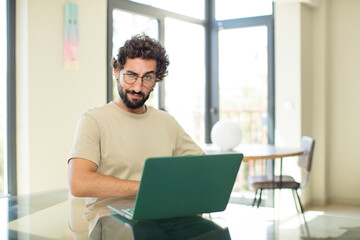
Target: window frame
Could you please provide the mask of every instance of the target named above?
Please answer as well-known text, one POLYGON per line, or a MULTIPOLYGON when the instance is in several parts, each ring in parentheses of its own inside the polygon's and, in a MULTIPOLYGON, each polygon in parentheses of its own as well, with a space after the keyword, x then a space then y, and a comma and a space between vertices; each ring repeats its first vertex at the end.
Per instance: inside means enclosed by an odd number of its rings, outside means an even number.
POLYGON ((6 114, 7 129, 6 134, 6 150, 7 152, 5 161, 7 161, 7 169, 4 170, 7 171, 7 189, 8 195, 12 196, 17 195, 17 183, 16 160, 16 45, 16 1, 8 0, 6 1, 7 35, 7 75, 6 79, 7 83, 7 90, 6 103, 7 107, 6 114))

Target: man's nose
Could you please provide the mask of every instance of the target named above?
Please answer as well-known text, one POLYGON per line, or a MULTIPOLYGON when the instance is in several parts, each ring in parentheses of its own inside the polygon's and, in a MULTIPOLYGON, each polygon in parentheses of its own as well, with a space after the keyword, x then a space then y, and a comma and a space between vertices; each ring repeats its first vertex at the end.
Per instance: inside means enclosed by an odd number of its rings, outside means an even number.
POLYGON ((143 87, 143 85, 142 78, 138 77, 138 78, 135 82, 134 84, 133 82, 133 90, 136 92, 141 92, 141 91, 143 87))

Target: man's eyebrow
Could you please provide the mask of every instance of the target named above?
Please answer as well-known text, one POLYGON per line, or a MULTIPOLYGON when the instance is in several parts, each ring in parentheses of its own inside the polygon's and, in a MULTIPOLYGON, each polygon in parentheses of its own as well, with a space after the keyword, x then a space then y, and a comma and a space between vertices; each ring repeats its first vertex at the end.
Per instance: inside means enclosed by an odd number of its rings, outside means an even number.
POLYGON ((134 75, 139 75, 139 74, 130 70, 126 70, 127 73, 136 74, 134 75))
MULTIPOLYGON (((127 72, 132 74, 139 75, 139 74, 130 70, 126 70, 127 72)), ((153 73, 156 73, 154 72, 156 71, 153 70, 149 71, 143 74, 145 75, 153 73)))
POLYGON ((145 75, 153 73, 155 73, 155 71, 153 70, 151 71, 149 71, 143 74, 145 75))

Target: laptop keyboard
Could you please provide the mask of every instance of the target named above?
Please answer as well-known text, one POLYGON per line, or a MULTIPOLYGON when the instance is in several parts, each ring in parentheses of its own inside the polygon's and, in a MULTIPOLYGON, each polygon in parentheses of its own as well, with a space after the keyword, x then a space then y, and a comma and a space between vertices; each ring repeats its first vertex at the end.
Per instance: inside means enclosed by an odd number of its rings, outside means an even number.
POLYGON ((134 212, 134 208, 130 208, 128 209, 122 209, 123 212, 127 214, 132 216, 134 212))

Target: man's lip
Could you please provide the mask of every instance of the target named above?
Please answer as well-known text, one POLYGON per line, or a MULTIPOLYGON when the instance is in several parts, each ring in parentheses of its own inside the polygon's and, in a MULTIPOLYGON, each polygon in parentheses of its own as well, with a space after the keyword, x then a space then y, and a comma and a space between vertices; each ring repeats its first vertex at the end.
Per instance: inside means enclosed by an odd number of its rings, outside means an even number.
POLYGON ((143 98, 142 97, 142 95, 137 94, 127 93, 130 94, 132 98, 139 99, 143 98))

